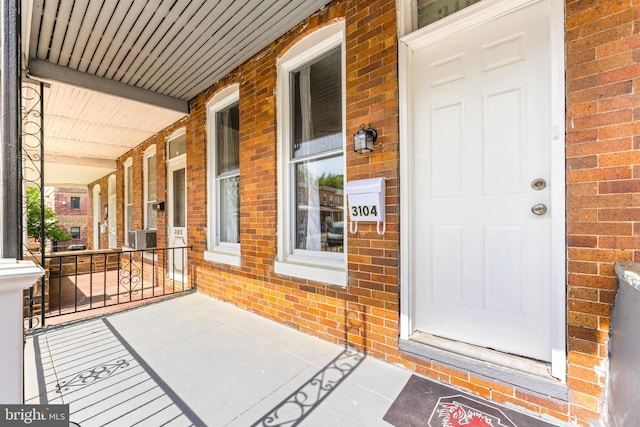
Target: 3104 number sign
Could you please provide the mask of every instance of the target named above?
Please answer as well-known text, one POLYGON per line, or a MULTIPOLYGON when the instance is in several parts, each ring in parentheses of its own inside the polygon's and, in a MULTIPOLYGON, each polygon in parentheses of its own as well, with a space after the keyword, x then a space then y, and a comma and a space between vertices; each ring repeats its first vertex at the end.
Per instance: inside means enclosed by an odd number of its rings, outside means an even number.
POLYGON ((351 217, 378 217, 378 210, 376 205, 366 206, 368 205, 359 205, 355 206, 351 206, 351 217))

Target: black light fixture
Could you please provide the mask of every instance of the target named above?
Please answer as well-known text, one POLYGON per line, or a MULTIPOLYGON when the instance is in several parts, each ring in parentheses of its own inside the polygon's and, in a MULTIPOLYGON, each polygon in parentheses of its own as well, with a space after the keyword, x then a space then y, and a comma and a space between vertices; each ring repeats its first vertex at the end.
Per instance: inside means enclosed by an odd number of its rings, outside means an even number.
POLYGON ((377 131, 370 126, 366 129, 365 128, 364 123, 360 130, 354 134, 354 151, 361 154, 371 152, 373 151, 373 145, 377 138, 377 131))

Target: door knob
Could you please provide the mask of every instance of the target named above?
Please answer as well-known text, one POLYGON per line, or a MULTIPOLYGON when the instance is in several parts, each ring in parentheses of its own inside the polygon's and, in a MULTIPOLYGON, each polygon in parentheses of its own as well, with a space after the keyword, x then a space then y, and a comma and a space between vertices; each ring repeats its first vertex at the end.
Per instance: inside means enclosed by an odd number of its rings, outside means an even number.
POLYGON ((545 180, 542 178, 537 178, 532 181, 531 186, 533 189, 538 191, 543 189, 546 188, 547 184, 545 180))
POLYGON ((533 206, 532 205, 531 211, 536 215, 544 215, 547 211, 547 206, 544 204, 537 204, 533 206))

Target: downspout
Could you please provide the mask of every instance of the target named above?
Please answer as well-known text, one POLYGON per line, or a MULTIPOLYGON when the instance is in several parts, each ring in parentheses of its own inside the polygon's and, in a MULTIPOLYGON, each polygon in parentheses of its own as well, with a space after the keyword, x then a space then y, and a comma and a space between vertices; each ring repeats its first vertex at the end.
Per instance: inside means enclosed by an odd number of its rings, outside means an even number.
POLYGON ((0 191, 2 199, 0 210, 0 230, 1 234, 0 249, 0 258, 9 258, 22 259, 22 191, 21 176, 20 111, 20 27, 19 0, 2 0, 1 22, 2 28, 0 76, 2 95, 2 113, 0 150, 1 160, 1 176, 0 191))

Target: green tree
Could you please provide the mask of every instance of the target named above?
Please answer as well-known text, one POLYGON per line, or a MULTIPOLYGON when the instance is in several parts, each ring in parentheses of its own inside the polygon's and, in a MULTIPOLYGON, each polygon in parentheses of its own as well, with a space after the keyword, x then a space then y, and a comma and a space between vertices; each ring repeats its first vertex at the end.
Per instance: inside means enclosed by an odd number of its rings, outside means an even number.
MULTIPOLYGON (((27 235, 40 241, 41 208, 40 203, 40 193, 38 187, 26 187, 26 203, 27 225, 27 235)), ((45 233, 45 238, 61 242, 71 240, 71 235, 64 231, 60 226, 55 213, 51 208, 45 207, 44 211, 45 233)))
POLYGON ((318 179, 318 184, 321 186, 331 187, 332 188, 343 189, 344 185, 343 176, 342 174, 338 175, 330 173, 323 173, 318 179))

